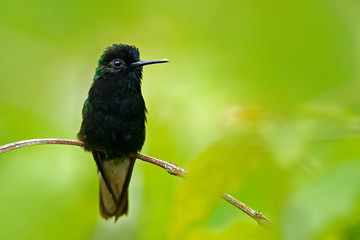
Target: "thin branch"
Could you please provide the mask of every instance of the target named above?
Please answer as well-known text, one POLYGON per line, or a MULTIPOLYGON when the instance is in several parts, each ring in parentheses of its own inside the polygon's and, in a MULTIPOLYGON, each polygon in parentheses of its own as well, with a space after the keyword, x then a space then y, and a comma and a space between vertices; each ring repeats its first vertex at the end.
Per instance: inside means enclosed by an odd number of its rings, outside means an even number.
POLYGON ((178 166, 174 163, 172 162, 168 162, 157 159, 143 154, 138 153, 133 155, 135 157, 142 160, 156 165, 161 167, 165 169, 169 174, 185 178, 188 173, 187 171, 182 168, 178 166))
POLYGON ((226 193, 222 193, 221 197, 228 202, 241 210, 256 221, 259 225, 260 226, 265 227, 269 227, 272 225, 270 221, 259 211, 255 211, 241 202, 236 199, 230 195, 226 193))
POLYGON ((7 144, 2 146, 0 146, 0 154, 16 149, 28 146, 38 145, 47 144, 62 144, 69 145, 82 146, 85 144, 81 141, 76 140, 60 139, 49 138, 45 139, 37 139, 25 140, 7 144))
MULTIPOLYGON (((64 139, 59 139, 49 138, 47 139, 35 139, 20 141, 0 146, 0 154, 16 149, 28 146, 47 144, 59 144, 79 146, 84 146, 83 141, 64 139)), ((259 211, 255 211, 230 195, 226 193, 222 193, 221 197, 226 201, 238 208, 245 213, 254 219, 259 225, 263 227, 267 227, 271 226, 271 222, 259 211)), ((160 160, 143 154, 137 153, 138 154, 133 154, 133 156, 144 161, 151 163, 166 169, 169 174, 178 176, 184 178, 188 173, 187 171, 173 163, 160 160)))

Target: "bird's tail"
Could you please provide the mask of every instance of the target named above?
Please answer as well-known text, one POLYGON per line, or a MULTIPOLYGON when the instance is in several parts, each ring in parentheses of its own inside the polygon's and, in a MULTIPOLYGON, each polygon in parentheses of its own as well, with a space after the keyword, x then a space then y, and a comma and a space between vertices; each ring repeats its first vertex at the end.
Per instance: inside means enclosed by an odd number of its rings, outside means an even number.
POLYGON ((106 219, 110 218, 114 216, 116 222, 119 217, 128 212, 128 188, 135 160, 136 159, 126 156, 115 158, 109 158, 106 153, 98 151, 92 151, 95 160, 98 168, 100 185, 100 212, 102 217, 106 219))

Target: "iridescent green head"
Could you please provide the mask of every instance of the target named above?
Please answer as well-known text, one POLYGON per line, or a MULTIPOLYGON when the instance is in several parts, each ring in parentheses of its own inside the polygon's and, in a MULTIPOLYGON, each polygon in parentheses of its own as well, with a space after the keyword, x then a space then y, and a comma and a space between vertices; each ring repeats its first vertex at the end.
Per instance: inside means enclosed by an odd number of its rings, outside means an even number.
POLYGON ((100 58, 98 62, 98 67, 97 67, 94 79, 96 80, 97 78, 107 70, 116 69, 114 70, 119 69, 123 66, 129 65, 140 60, 139 57, 139 50, 134 46, 127 45, 121 44, 114 44, 106 49, 100 58))
POLYGON ((95 80, 100 76, 104 74, 119 74, 135 71, 140 79, 141 77, 142 66, 150 64, 168 62, 167 59, 160 60, 146 61, 140 61, 139 50, 134 46, 127 45, 123 44, 114 44, 106 49, 100 58, 98 62, 98 67, 97 67, 94 79, 95 80))

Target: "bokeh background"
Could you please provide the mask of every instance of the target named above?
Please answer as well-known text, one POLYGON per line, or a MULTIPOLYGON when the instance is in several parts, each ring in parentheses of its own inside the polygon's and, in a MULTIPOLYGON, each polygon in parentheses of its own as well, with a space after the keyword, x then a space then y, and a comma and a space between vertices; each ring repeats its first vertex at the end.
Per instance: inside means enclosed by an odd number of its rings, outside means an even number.
POLYGON ((144 67, 143 93, 148 107, 147 139, 142 153, 179 164, 192 173, 186 180, 169 175, 159 167, 137 160, 130 187, 130 210, 128 216, 120 218, 117 223, 100 219, 98 207, 98 178, 92 156, 78 147, 61 145, 34 146, 0 155, 0 239, 291 239, 360 239, 360 6, 359 0, 252 1, 86 1, 80 0, 20 1, 0 1, 0 145, 20 140, 46 137, 75 139, 80 126, 82 105, 92 81, 98 58, 106 47, 114 43, 134 44, 141 50, 141 60, 168 58, 172 63, 144 67), (217 196, 221 192, 226 192, 266 215, 273 223, 272 231, 259 228, 253 220, 217 196))

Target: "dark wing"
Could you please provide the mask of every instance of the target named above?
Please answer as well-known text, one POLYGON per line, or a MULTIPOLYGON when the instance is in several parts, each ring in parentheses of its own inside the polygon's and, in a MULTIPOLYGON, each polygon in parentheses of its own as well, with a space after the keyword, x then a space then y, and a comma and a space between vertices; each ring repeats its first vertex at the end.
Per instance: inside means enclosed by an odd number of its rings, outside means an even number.
POLYGON ((84 103, 82 111, 82 117, 85 118, 88 112, 92 109, 92 105, 89 100, 88 98, 87 98, 84 103))

